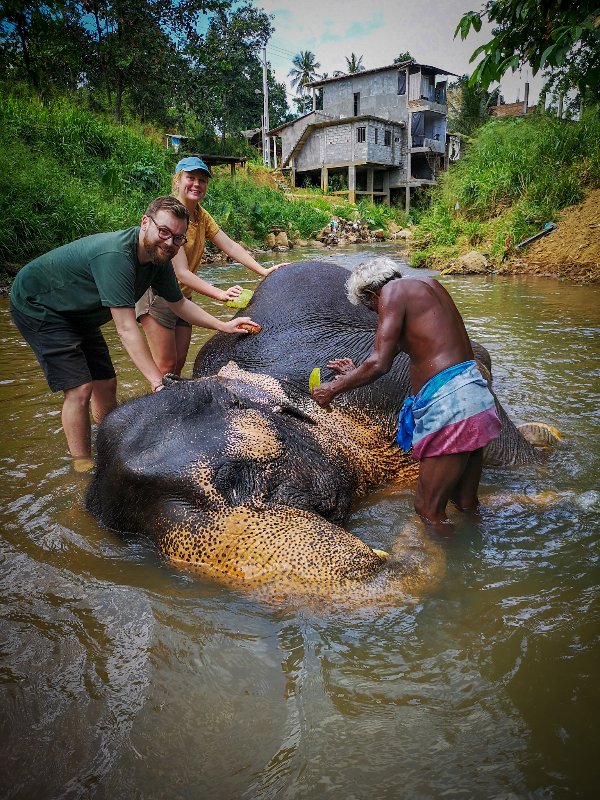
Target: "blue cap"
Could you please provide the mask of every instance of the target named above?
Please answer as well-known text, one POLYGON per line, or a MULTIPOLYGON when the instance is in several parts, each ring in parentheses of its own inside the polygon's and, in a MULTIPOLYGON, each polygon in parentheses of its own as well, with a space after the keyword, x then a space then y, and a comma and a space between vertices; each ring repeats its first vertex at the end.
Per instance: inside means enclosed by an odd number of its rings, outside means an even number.
POLYGON ((196 170, 203 170, 210 178, 212 175, 209 168, 203 160, 197 156, 190 156, 180 160, 175 168, 175 174, 181 171, 190 172, 196 170))

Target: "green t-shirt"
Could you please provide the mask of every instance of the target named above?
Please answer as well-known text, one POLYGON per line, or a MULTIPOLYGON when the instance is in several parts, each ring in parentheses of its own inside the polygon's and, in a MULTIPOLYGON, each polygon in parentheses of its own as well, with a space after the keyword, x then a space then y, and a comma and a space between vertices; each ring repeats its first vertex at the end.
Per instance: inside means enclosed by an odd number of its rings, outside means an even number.
POLYGON ((124 230, 88 236, 53 250, 30 262, 18 272, 11 289, 11 302, 22 313, 39 319, 66 318, 87 329, 96 328, 110 320, 112 307, 134 307, 136 302, 149 287, 169 302, 176 302, 182 298, 171 262, 157 267, 150 263, 141 264, 137 257, 139 226, 124 230))

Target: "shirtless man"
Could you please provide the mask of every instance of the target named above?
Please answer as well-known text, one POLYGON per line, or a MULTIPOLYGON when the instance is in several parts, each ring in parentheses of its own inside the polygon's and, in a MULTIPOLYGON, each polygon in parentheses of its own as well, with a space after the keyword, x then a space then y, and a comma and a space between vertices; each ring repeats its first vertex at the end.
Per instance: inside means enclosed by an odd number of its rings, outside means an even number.
POLYGON ((397 354, 404 351, 410 357, 410 373, 413 396, 406 400, 400 416, 398 442, 406 452, 413 445, 413 456, 420 461, 419 476, 415 499, 415 510, 424 519, 436 525, 446 521, 446 506, 449 499, 461 510, 474 511, 478 505, 477 492, 482 469, 483 447, 499 435, 500 425, 493 397, 475 364, 472 348, 462 318, 449 294, 438 281, 425 277, 413 278, 403 277, 396 263, 383 257, 365 262, 354 270, 346 285, 349 301, 355 305, 361 303, 379 315, 373 351, 358 368, 347 357, 328 362, 328 367, 340 373, 331 381, 313 389, 312 396, 319 405, 327 407, 337 395, 372 382, 389 371, 397 354))

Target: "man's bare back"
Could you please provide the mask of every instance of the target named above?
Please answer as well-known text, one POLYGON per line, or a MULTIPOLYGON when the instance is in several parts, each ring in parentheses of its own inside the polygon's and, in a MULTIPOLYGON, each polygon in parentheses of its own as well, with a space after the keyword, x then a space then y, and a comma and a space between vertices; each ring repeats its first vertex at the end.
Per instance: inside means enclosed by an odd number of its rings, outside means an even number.
POLYGON ((397 352, 404 351, 410 358, 412 392, 417 392, 432 377, 446 368, 473 358, 473 351, 462 319, 452 299, 446 290, 437 280, 430 278, 404 278, 387 283, 380 292, 378 304, 379 326, 386 325, 389 317, 390 331, 397 329, 399 317, 403 316, 402 326, 397 339, 397 352))
POLYGON ((473 351, 461 317, 450 295, 438 281, 430 278, 402 278, 389 281, 378 291, 371 294, 370 308, 378 314, 379 319, 372 354, 356 369, 349 359, 339 359, 327 365, 341 372, 334 380, 312 391, 313 397, 322 407, 328 405, 334 397, 343 392, 370 383, 389 371, 398 352, 406 352, 410 359, 411 381, 413 392, 417 392, 434 375, 449 367, 473 359, 473 351))

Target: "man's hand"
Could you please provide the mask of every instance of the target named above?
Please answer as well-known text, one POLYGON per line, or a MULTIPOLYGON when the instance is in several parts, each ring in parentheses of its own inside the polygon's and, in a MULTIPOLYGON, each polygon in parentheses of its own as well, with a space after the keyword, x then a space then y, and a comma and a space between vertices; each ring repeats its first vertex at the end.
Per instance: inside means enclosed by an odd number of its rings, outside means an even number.
POLYGON ((353 371, 357 368, 351 359, 347 358, 342 358, 340 359, 336 359, 328 362, 326 366, 331 369, 341 374, 346 374, 353 371))
POLYGON ((246 334, 251 333, 258 334, 262 329, 260 325, 252 321, 250 317, 237 317, 224 324, 223 332, 231 334, 246 334))
POLYGON ((223 290, 222 295, 219 299, 223 302, 226 302, 235 298, 239 296, 243 291, 242 287, 238 285, 235 285, 224 291, 223 290))
POLYGON ((335 380, 312 389, 311 394, 312 397, 318 405, 324 408, 330 405, 331 401, 333 400, 337 393, 335 389, 335 380))

